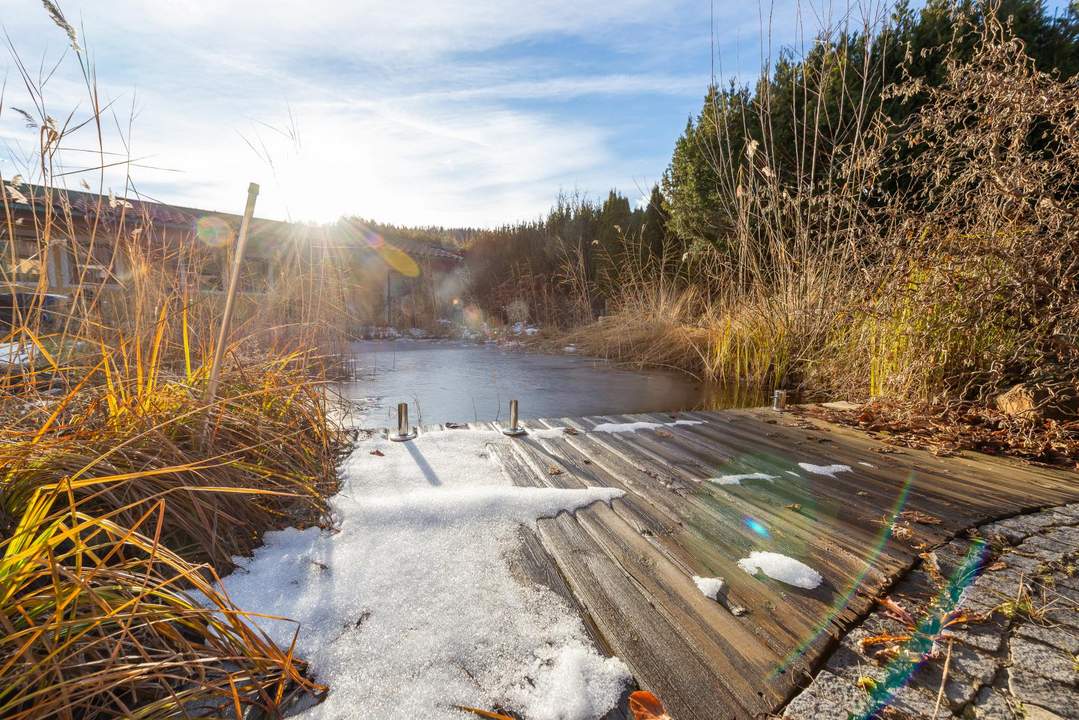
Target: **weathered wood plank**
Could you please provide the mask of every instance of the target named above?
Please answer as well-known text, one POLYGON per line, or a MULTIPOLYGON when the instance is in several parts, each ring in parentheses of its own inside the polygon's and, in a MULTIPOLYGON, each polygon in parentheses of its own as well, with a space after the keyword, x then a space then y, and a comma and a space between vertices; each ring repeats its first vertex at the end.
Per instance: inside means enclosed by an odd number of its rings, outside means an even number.
MULTIPOLYGON (((580 616, 597 649, 625 660, 642 686, 661 695, 677 719, 755 718, 781 707, 802 674, 819 661, 831 642, 868 610, 883 589, 909 568, 921 549, 939 546, 965 528, 1007 515, 1079 500, 1078 475, 974 454, 943 458, 916 449, 880 454, 881 438, 795 414, 756 410, 568 418, 527 422, 532 427, 570 427, 575 433, 528 435, 490 448, 514 483, 565 488, 604 486, 625 491, 615 502, 539 521, 535 529, 522 528, 518 552, 509 562, 521 581, 546 586, 580 616), (736 563, 753 550, 772 550, 802 560, 822 573, 826 586, 808 592, 745 573, 736 563), (939 517, 940 524, 913 523, 916 535, 906 542, 889 537, 885 527, 896 507, 939 517), (663 422, 663 428, 627 433, 595 433, 598 423, 663 422), (717 602, 699 593, 692 576, 724 577, 727 587, 717 602), (852 470, 827 477, 808 473, 799 463, 849 465, 852 470), (724 485, 708 481, 720 475, 766 473, 773 478, 724 485), (701 424, 672 424, 678 418, 701 424), (748 614, 731 612, 741 605, 748 614)), ((606 720, 627 720, 625 700, 606 720)), ((416 428, 420 434, 451 429, 440 424, 416 428)), ((471 423, 472 429, 501 430, 498 423, 471 423)))
POLYGON ((642 686, 661 694, 676 718, 749 718, 778 708, 792 690, 798 674, 818 660, 830 641, 867 611, 879 592, 915 560, 917 547, 886 537, 883 519, 898 505, 940 518, 940 525, 915 524, 917 542, 928 548, 949 540, 958 530, 995 517, 1079 499, 1076 476, 979 457, 939 458, 913 449, 885 455, 872 451, 880 442, 864 434, 787 414, 740 410, 715 413, 679 413, 676 417, 702 421, 701 425, 668 425, 660 432, 596 433, 597 424, 633 422, 672 423, 672 415, 657 414, 530 421, 533 427, 571 427, 578 433, 517 439, 501 457, 511 477, 521 484, 557 487, 610 486, 627 492, 616 502, 539 522, 537 534, 546 555, 536 554, 536 563, 550 562, 556 569, 531 568, 529 576, 564 595, 569 590, 600 647, 626 660, 642 686), (830 584, 820 591, 802 591, 744 573, 735 563, 753 549, 771 549, 803 560, 823 573, 830 584), (726 578, 727 594, 717 603, 697 592, 691 575, 726 578), (777 476, 775 480, 720 486, 707 478, 755 472, 777 476), (802 463, 851 465, 852 471, 829 477, 813 476, 798 466, 802 463), (751 610, 738 618, 729 609, 738 604, 751 610))

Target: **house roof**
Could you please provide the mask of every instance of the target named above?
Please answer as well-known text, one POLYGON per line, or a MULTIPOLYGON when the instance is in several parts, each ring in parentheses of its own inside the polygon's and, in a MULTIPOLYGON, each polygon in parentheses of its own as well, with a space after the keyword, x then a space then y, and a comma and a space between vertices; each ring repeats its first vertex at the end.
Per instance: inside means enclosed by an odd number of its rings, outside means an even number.
MULTIPOLYGON (((173 229, 195 233, 200 220, 211 217, 223 220, 236 231, 243 218, 239 214, 169 204, 137 197, 120 197, 84 191, 52 188, 47 191, 44 186, 24 183, 14 188, 5 182, 9 203, 14 210, 28 212, 41 213, 49 203, 58 215, 65 217, 69 211, 73 218, 93 218, 112 224, 152 225, 157 228, 173 229)), ((412 256, 432 258, 459 262, 464 258, 461 253, 436 243, 398 236, 383 238, 385 242, 412 256)), ((258 238, 291 235, 298 229, 306 231, 316 226, 253 217, 250 237, 257 242, 258 238)))

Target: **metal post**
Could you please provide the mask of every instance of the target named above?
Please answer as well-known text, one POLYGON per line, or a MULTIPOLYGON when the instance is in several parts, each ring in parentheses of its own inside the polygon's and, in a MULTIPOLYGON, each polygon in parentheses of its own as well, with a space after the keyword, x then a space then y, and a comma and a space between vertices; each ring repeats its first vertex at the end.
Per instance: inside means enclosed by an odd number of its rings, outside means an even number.
POLYGON ((510 436, 519 436, 527 433, 524 428, 519 426, 518 417, 518 400, 512 399, 510 402, 510 427, 503 430, 503 433, 510 436))
POLYGON ((258 184, 250 182, 247 201, 234 252, 234 256, 220 330, 212 362, 210 376, 204 398, 204 403, 208 405, 214 402, 219 380, 220 365, 223 357, 229 333, 234 302, 249 229, 259 188, 258 184))
POLYGON ((398 404, 398 419, 397 434, 389 436, 391 441, 400 442, 410 440, 415 438, 416 434, 409 425, 408 412, 408 404, 403 402, 398 404))
POLYGON ((773 394, 773 400, 772 409, 776 411, 781 411, 785 409, 787 397, 787 391, 783 390, 775 390, 773 394))

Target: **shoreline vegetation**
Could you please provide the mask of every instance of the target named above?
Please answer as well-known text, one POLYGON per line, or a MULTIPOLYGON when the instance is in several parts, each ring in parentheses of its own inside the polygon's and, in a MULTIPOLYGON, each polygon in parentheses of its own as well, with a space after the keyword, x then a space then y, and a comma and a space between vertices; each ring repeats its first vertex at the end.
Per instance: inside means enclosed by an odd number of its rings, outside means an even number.
MULTIPOLYGON (((16 113, 40 134, 39 165, 25 170, 45 195, 34 199, 41 212, 17 217, 13 207, 31 190, 21 177, 1 178, 0 220, 7 262, 0 289, 10 300, 11 325, 0 330, 0 622, 0 718, 34 720, 47 718, 278 717, 297 700, 326 692, 288 645, 278 646, 224 593, 219 579, 232 570, 234 557, 250 555, 267 531, 289 527, 330 526, 328 499, 337 489, 336 465, 348 440, 329 418, 333 397, 325 391, 336 329, 332 307, 275 317, 288 298, 237 321, 225 351, 216 396, 207 402, 206 390, 220 318, 219 298, 192 293, 178 262, 197 276, 198 255, 163 242, 152 222, 106 191, 84 217, 73 213, 57 161, 61 148, 101 134, 101 123, 113 122, 112 110, 99 104, 94 67, 58 7, 44 3, 72 43, 65 60, 79 68, 85 91, 83 110, 59 121, 48 114, 43 80, 13 55, 17 71, 35 105, 19 111, 0 103, 4 114, 16 113), (62 309, 47 306, 47 277, 58 254, 65 254, 76 280, 62 309), (124 264, 101 267, 95 248, 106 244, 123 249, 124 264), (16 257, 13 237, 35 244, 30 267, 16 257)), ((311 278, 296 276, 288 286, 300 294, 311 289, 311 278)), ((97 176, 111 157, 98 145, 101 166, 83 175, 97 176)))
POLYGON ((641 365, 676 368, 713 383, 797 390, 805 397, 871 402, 865 413, 832 413, 833 419, 863 427, 918 426, 905 440, 934 448, 967 448, 1018 455, 1030 460, 1075 466, 1079 459, 1079 85, 1079 7, 1052 16, 1042 3, 1017 0, 997 3, 931 2, 917 12, 902 4, 888 17, 853 13, 846 27, 820 34, 800 57, 784 50, 754 85, 714 85, 676 145, 670 165, 644 207, 635 209, 614 190, 603 202, 563 195, 546 218, 475 235, 468 249, 474 300, 506 323, 527 320, 560 330, 551 347, 572 343, 583 353, 641 365))
MULTIPOLYGON (((804 53, 782 52, 754 86, 713 86, 676 146, 669 170, 641 209, 613 191, 603 203, 564 195, 546 218, 490 231, 409 230, 413 235, 452 241, 466 251, 468 304, 491 323, 533 322, 590 355, 690 372, 705 380, 873 401, 867 408, 832 419, 900 434, 948 452, 960 447, 1013 452, 1035 461, 1076 464, 1079 451, 1079 7, 1051 17, 1040 2, 1012 0, 996 6, 930 1, 924 10, 857 18, 816 38, 804 53)), ((217 398, 204 401, 220 310, 171 271, 178 258, 154 252, 153 230, 131 232, 131 223, 95 223, 88 247, 79 246, 54 159, 75 132, 98 137, 113 110, 100 104, 93 65, 58 7, 44 5, 69 39, 90 110, 58 121, 48 114, 38 76, 15 56, 14 64, 36 106, 12 111, 40 133, 39 164, 25 173, 49 193, 31 227, 17 227, 12 205, 26 186, 21 177, 0 178, 4 237, 31 236, 37 248, 37 298, 44 298, 52 254, 71 251, 79 279, 58 322, 41 300, 21 309, 5 334, 0 399, 0 717, 16 719, 95 717, 277 717, 304 698, 326 693, 291 647, 277 645, 223 592, 220 579, 272 529, 332 526, 327 499, 338 490, 337 466, 348 440, 331 419, 333 398, 325 390, 341 335, 341 308, 322 302, 317 274, 288 278, 291 291, 240 324, 226 350, 217 398), (122 294, 112 296, 95 270, 94 242, 106 237, 126 252, 122 294)), ((101 188, 96 218, 123 211, 124 203, 101 188)), ((4 272, 0 291, 13 294, 22 277, 4 272)))

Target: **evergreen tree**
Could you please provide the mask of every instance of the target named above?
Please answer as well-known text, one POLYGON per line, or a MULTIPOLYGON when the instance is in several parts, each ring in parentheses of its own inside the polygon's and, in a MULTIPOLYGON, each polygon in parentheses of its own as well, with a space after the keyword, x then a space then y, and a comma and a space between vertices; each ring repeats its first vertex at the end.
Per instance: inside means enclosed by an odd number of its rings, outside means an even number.
MULTIPOLYGON (((775 174, 778 182, 794 191, 829 180, 838 167, 832 161, 867 131, 865 120, 881 109, 894 123, 901 123, 919 104, 919 97, 882 99, 883 88, 911 76, 934 86, 944 78, 946 54, 962 59, 969 56, 974 40, 970 30, 983 22, 986 5, 975 0, 931 0, 916 14, 905 0, 897 5, 887 25, 874 32, 845 32, 819 39, 803 58, 796 58, 791 51, 783 51, 768 75, 752 86, 709 87, 699 116, 690 119, 678 140, 661 184, 670 231, 687 244, 703 242, 720 248, 735 219, 730 202, 744 176, 749 154, 758 166, 775 174)), ((1051 15, 1042 0, 1001 0, 997 16, 1007 21, 1040 69, 1070 76, 1079 72, 1079 0, 1075 0, 1058 16, 1051 15)))

